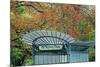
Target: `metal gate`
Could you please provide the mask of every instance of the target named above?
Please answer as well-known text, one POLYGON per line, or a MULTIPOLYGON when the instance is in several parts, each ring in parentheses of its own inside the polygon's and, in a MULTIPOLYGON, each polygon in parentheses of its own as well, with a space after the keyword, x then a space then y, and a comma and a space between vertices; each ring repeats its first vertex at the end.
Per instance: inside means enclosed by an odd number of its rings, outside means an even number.
POLYGON ((35 64, 52 64, 63 63, 67 63, 67 55, 35 55, 35 64))

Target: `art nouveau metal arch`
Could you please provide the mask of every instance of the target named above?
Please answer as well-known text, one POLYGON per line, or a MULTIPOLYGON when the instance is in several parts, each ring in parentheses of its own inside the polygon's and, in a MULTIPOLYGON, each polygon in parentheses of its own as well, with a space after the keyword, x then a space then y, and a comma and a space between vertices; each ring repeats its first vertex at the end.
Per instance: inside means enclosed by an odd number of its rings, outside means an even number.
POLYGON ((63 43, 61 41, 59 42, 57 41, 61 40, 65 42, 67 42, 71 43, 75 41, 74 38, 73 39, 70 35, 58 32, 52 31, 39 30, 41 31, 36 31, 29 33, 25 35, 24 36, 22 40, 26 43, 29 43, 27 44, 32 45, 32 43, 41 38, 41 41, 37 41, 41 44, 46 44, 49 43, 47 44, 53 43, 51 44, 63 43), (47 43, 48 38, 49 40, 47 43), (42 39, 43 38, 45 39, 42 39), (51 38, 51 39, 50 40, 50 38, 51 38), (60 40, 57 40, 58 39, 60 40))
POLYGON ((57 46, 59 45, 63 45, 65 49, 67 52, 67 53, 69 57, 69 53, 68 53, 70 50, 70 43, 73 43, 75 41, 74 38, 73 39, 70 35, 58 32, 53 31, 48 31, 42 30, 38 31, 35 31, 24 35, 23 39, 22 40, 26 43, 30 45, 32 45, 33 49, 33 58, 36 52, 35 50, 37 49, 35 49, 37 46, 39 51, 39 47, 41 45, 45 45, 46 46, 46 48, 41 48, 40 50, 55 50, 53 49, 57 50, 61 49, 61 46, 57 46), (49 45, 49 48, 47 48, 47 46, 46 45, 49 45), (55 47, 51 46, 54 45, 55 45, 55 47), (53 48, 50 48, 51 47, 53 48), (58 47, 60 48, 57 48, 58 47))

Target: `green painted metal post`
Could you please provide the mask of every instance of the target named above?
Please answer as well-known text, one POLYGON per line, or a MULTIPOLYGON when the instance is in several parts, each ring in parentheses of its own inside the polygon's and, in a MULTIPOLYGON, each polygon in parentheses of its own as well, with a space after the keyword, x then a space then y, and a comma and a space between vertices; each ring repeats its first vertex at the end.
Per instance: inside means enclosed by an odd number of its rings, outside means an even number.
POLYGON ((35 54, 34 45, 32 43, 32 61, 33 61, 32 63, 34 66, 35 62, 35 54))
POLYGON ((68 63, 70 63, 70 55, 71 49, 71 45, 69 45, 67 50, 68 56, 68 57, 67 60, 68 58, 68 63))
POLYGON ((64 45, 67 52, 67 56, 68 54, 67 59, 67 63, 70 63, 70 57, 71 45, 68 45, 69 43, 65 44, 64 45))

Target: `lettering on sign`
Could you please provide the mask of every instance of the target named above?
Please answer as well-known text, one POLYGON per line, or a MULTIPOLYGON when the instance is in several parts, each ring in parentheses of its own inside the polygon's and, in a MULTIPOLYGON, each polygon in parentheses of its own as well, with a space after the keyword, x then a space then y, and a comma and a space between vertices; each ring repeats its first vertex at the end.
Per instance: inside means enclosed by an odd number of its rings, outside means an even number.
POLYGON ((41 45, 40 47, 39 45, 39 50, 59 50, 63 48, 63 45, 41 45))

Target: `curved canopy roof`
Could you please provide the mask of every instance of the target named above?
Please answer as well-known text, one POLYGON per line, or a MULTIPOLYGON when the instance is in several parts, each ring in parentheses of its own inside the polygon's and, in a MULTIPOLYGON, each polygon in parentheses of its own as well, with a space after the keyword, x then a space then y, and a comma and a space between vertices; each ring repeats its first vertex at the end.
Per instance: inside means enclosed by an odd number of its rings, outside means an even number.
POLYGON ((53 44, 54 45, 57 47, 59 46, 57 45, 68 44, 66 45, 71 45, 71 47, 72 45, 71 50, 78 51, 83 51, 89 48, 90 47, 95 47, 95 41, 75 41, 75 39, 69 35, 67 34, 62 33, 54 31, 53 31, 39 30, 41 31, 36 31, 28 33, 24 35, 22 41, 30 45, 36 45, 37 46, 42 45, 46 45, 44 46, 49 45, 50 45, 51 48, 53 44))
POLYGON ((53 31, 39 30, 41 31, 36 31, 25 34, 22 40, 23 41, 28 44, 31 45, 34 43, 35 44, 66 44, 66 42, 71 43, 72 43, 76 40, 74 38, 67 34, 62 33, 54 31, 53 31))

